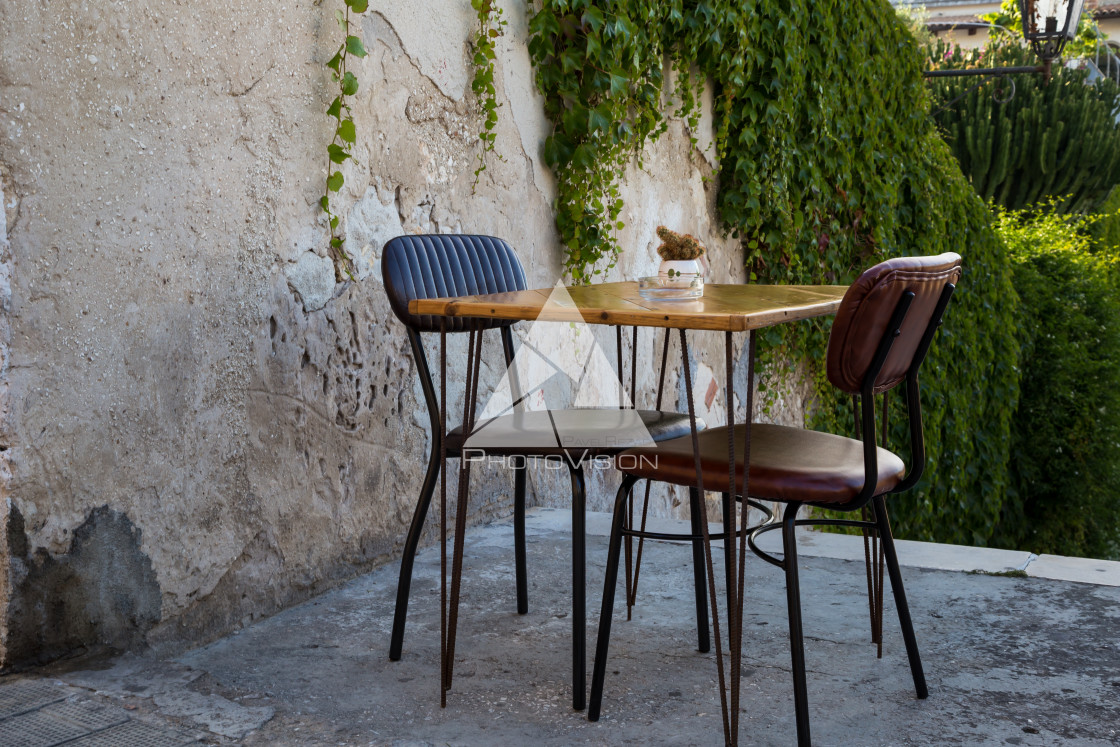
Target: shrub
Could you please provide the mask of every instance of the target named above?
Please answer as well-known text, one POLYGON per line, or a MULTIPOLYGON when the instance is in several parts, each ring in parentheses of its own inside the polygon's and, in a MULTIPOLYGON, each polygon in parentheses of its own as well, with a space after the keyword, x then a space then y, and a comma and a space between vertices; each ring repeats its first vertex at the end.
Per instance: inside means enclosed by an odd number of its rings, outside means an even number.
MULTIPOLYGON (((963 77, 931 79, 936 120, 962 170, 982 198, 1011 209, 1022 209, 1049 197, 1062 197, 1056 206, 1063 212, 1085 212, 1096 208, 1120 179, 1120 131, 1115 116, 1120 107, 1120 86, 1106 77, 1087 84, 1087 72, 1054 64, 1052 79, 1048 82, 1040 75, 1019 75, 1003 80, 982 82, 963 77)), ((1033 51, 1005 41, 979 50, 951 50, 941 43, 927 48, 933 67, 946 68, 1037 65, 1033 51)))
POLYGON ((1039 552, 1096 557, 1120 557, 1120 305, 1117 246, 1092 248, 1089 229, 1100 219, 1059 215, 1053 202, 1034 212, 998 211, 997 230, 1008 247, 1016 290, 1021 298, 1017 323, 1022 349, 1019 405, 1012 422, 1011 495, 1004 508, 993 544, 1039 552))
POLYGON ((1115 252, 1120 251, 1120 189, 1114 187, 1101 206, 1097 215, 1089 226, 1089 231, 1092 238, 1093 245, 1105 251, 1115 252))

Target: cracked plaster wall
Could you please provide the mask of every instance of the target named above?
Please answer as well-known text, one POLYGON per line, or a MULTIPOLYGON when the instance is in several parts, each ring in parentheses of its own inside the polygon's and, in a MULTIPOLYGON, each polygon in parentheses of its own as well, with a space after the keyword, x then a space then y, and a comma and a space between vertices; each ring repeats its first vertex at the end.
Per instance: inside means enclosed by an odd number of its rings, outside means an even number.
MULTIPOLYGON (((72 560, 78 529, 104 515, 129 528, 109 558, 132 557, 154 577, 159 611, 142 632, 143 643, 172 648, 212 638, 395 557, 407 527, 430 443, 423 401, 403 329, 388 309, 379 274, 380 247, 400 233, 467 232, 502 236, 516 248, 533 286, 551 286, 560 275, 561 255, 550 212, 556 189, 539 151, 548 129, 528 61, 524 3, 503 2, 511 26, 499 44, 497 150, 474 193, 471 187, 479 124, 467 48, 473 16, 468 0, 373 3, 360 26, 370 57, 352 65, 362 87, 353 102, 359 137, 341 195, 349 250, 357 255, 358 281, 335 285, 325 251, 328 234, 318 208, 329 128, 323 111, 332 94, 325 66, 339 38, 330 2, 251 3, 246 0, 115 0, 61 4, 13 0, 0 5, 0 295, 0 520, 18 510, 19 529, 0 553, 0 652, 6 665, 34 658, 35 618, 20 595, 36 564, 72 560)), ((610 280, 649 274, 656 266, 654 227, 663 222, 708 240, 716 281, 742 281, 738 247, 717 231, 710 154, 694 148, 676 121, 627 176, 624 255, 610 280)), ((475 521, 507 515, 512 485, 505 475, 489 470, 472 480, 475 521)), ((722 366, 722 341, 713 336, 695 346, 702 365, 695 388, 711 423, 722 420, 721 395, 706 397, 722 366)), ((536 473, 533 501, 566 506, 568 482, 536 473)), ((610 475, 591 480, 589 506, 604 510, 613 492, 610 475)), ((640 366, 639 391, 655 390, 655 366, 640 366)), ((112 644, 122 637, 95 632, 82 645, 112 644)), ((484 386, 493 386, 503 370, 486 365, 484 386)), ((653 510, 672 513, 680 502, 670 495, 653 510)), ((461 386, 451 385, 452 412, 461 411, 461 386)), ((79 614, 122 617, 95 604, 79 614)), ((601 340, 613 358, 613 333, 601 329, 601 340)), ((780 416, 797 419, 799 407, 782 405, 780 416)), ((451 356, 461 355, 465 340, 452 340, 451 356)), ((710 116, 698 136, 710 143, 710 116)), ((674 372, 667 391, 682 394, 674 372)), ((494 340, 487 359, 501 360, 494 340)), ((648 331, 638 345, 653 350, 648 331)))

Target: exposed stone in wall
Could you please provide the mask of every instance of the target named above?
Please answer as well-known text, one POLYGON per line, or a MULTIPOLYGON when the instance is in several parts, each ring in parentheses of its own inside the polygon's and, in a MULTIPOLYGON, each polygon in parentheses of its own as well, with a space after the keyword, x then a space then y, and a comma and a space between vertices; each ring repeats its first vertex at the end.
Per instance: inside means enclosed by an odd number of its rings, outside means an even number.
POLYGON ((315 311, 324 307, 333 295, 335 288, 335 271, 333 261, 328 257, 319 255, 313 252, 304 252, 294 264, 290 264, 285 270, 290 287, 298 295, 307 311, 315 311))
MULTIPOLYGON (((515 247, 533 287, 553 286, 563 264, 551 213, 556 188, 539 150, 549 128, 527 58, 525 3, 503 2, 510 27, 499 43, 497 151, 474 188, 479 124, 466 43, 475 23, 467 0, 384 3, 364 14, 360 29, 370 56, 352 65, 361 85, 353 104, 359 136, 337 200, 357 278, 335 284, 327 254, 328 230, 320 208, 332 86, 324 64, 338 43, 332 1, 261 5, 240 0, 163 3, 147 0, 55 5, 18 0, 0 3, 0 185, 5 227, 0 236, 0 496, 22 526, 0 561, 1 665, 79 645, 147 643, 172 648, 212 638, 396 556, 413 511, 432 440, 409 345, 383 294, 379 262, 385 242, 401 233, 464 232, 502 236, 515 247), (99 603, 93 622, 46 633, 50 599, 132 600, 99 603), (136 586, 105 596, 96 584, 110 559, 134 570, 136 586), (45 49, 52 50, 52 77, 38 63, 45 49)), ((635 278, 657 267, 655 227, 662 222, 708 240, 715 282, 742 281, 738 243, 718 234, 711 158, 692 146, 681 123, 677 122, 626 176, 623 254, 610 279, 635 278)), ((472 521, 509 515, 512 479, 495 468, 472 474, 472 521)), ((696 335, 692 351, 709 368, 695 383, 710 423, 722 417, 722 394, 706 399, 712 381, 722 382, 722 335, 696 335)), ((533 502, 568 506, 567 473, 533 469, 533 502)), ((486 393, 505 372, 496 335, 486 343, 481 387, 486 393)), ((604 510, 613 499, 614 476, 603 472, 589 480, 588 506, 604 510)), ((666 407, 683 406, 673 343, 666 407)), ((642 365, 637 387, 650 407, 657 366, 642 365)), ((462 408, 462 383, 452 374, 449 392, 453 422, 462 408)), ((639 339, 640 360, 651 361, 656 339, 646 330, 639 339)), ((679 499, 659 495, 654 513, 680 512, 679 499)), ((614 331, 600 328, 597 338, 613 361, 614 331)), ((466 340, 457 335, 450 344, 451 361, 462 360, 466 340)))

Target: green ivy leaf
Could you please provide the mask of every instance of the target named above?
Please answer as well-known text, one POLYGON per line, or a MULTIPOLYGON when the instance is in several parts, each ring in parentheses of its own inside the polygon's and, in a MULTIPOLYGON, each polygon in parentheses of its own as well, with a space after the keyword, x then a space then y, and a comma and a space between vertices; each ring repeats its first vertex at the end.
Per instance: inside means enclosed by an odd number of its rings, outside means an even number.
POLYGON ((340 88, 343 95, 349 96, 355 94, 358 90, 359 85, 356 77, 351 72, 346 72, 342 79, 340 88))
POLYGON ((588 131, 592 133, 600 131, 605 132, 610 129, 610 110, 609 105, 604 104, 589 111, 588 131))
POLYGON ((360 14, 363 13, 368 9, 368 0, 344 0, 353 12, 360 14))
POLYGON ((556 16, 546 4, 542 9, 531 18, 529 24, 529 32, 531 36, 547 40, 560 35, 560 27, 556 16))
POLYGON ((572 162, 576 167, 587 170, 593 169, 596 161, 596 150, 593 145, 586 144, 577 146, 572 157, 572 162))
POLYGON ((594 7, 588 7, 581 17, 581 23, 586 26, 590 27, 593 34, 597 35, 604 22, 602 11, 594 7))
POLYGON ((329 157, 332 163, 340 164, 352 156, 337 144, 333 143, 327 147, 329 157))
POLYGON ((615 97, 620 96, 628 90, 629 78, 624 75, 613 72, 609 74, 610 86, 610 96, 615 97))
POLYGON ((342 55, 340 51, 333 56, 326 64, 326 66, 334 71, 336 75, 341 74, 342 55))
POLYGON ((367 56, 367 52, 362 41, 359 37, 352 35, 346 37, 345 43, 347 51, 351 54, 359 58, 363 58, 367 56))
POLYGON ((330 211, 330 200, 327 195, 323 195, 320 199, 320 206, 323 211, 328 212, 330 211))
MULTIPOLYGON (((340 171, 335 171, 327 178, 327 189, 333 192, 338 192, 344 184, 344 177, 340 171)), ((322 200, 327 201, 328 199, 325 195, 322 200)))
POLYGON ((326 112, 327 115, 341 120, 341 110, 342 104, 341 97, 336 97, 332 102, 326 112))
POLYGON ((340 122, 337 131, 338 137, 343 141, 347 143, 354 143, 356 140, 356 130, 354 122, 348 118, 340 122))

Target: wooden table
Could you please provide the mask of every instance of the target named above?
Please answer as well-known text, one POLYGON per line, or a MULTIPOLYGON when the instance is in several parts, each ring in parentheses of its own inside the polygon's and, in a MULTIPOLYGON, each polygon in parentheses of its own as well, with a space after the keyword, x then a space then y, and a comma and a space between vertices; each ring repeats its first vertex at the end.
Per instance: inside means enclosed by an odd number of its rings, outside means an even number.
POLYGON ((636 281, 565 287, 571 305, 552 288, 456 298, 417 299, 410 303, 409 311, 415 314, 512 320, 568 321, 580 319, 590 324, 657 327, 692 330, 746 331, 834 313, 847 286, 796 286, 707 284, 703 297, 694 301, 649 301, 639 296, 636 281))
MULTIPOLYGON (((847 288, 843 286, 804 286, 707 284, 701 299, 686 301, 652 301, 641 298, 635 282, 620 282, 453 298, 420 299, 409 302, 409 313, 439 317, 477 320, 578 321, 612 326, 657 327, 679 330, 689 414, 695 439, 696 420, 686 334, 688 330, 723 331, 725 346, 727 425, 734 426, 733 357, 733 333, 748 331, 747 413, 745 455, 749 455, 750 415, 753 409, 756 330, 779 324, 834 314, 847 288)), ((706 504, 700 499, 701 517, 698 523, 704 538, 704 551, 713 624, 717 626, 715 640, 725 732, 728 744, 737 744, 741 647, 743 563, 735 561, 745 555, 745 532, 739 531, 740 548, 730 539, 724 542, 727 583, 728 648, 730 655, 729 685, 725 685, 724 668, 706 504)), ((468 348, 467 383, 463 422, 467 432, 472 432, 482 336, 473 334, 468 348)), ((734 496, 724 496, 725 531, 733 531, 734 522, 730 504, 734 496)), ((581 680, 573 686, 583 690, 583 646, 580 638, 575 675, 581 680)), ((450 647, 443 646, 442 659, 445 674, 454 652, 454 632, 450 633, 450 647)), ((441 382, 446 378, 446 327, 441 330, 441 382)), ((455 564, 461 563, 460 537, 463 527, 457 519, 455 564)), ((446 387, 441 383, 441 412, 446 413, 446 387)), ((464 459, 460 468, 460 487, 468 478, 464 459)), ((454 622, 457 594, 452 590, 451 630, 454 622)), ((747 477, 750 471, 744 470, 743 496, 748 495, 747 477)), ((446 506, 446 487, 441 487, 442 514, 446 506)), ((703 487, 697 459, 697 484, 703 487)), ((576 557, 572 562, 582 568, 583 559, 576 557)), ((460 516, 465 522, 465 511, 460 500, 460 516)), ((582 587, 572 592, 582 597, 582 587)), ((446 437, 446 417, 442 426, 446 437)))

